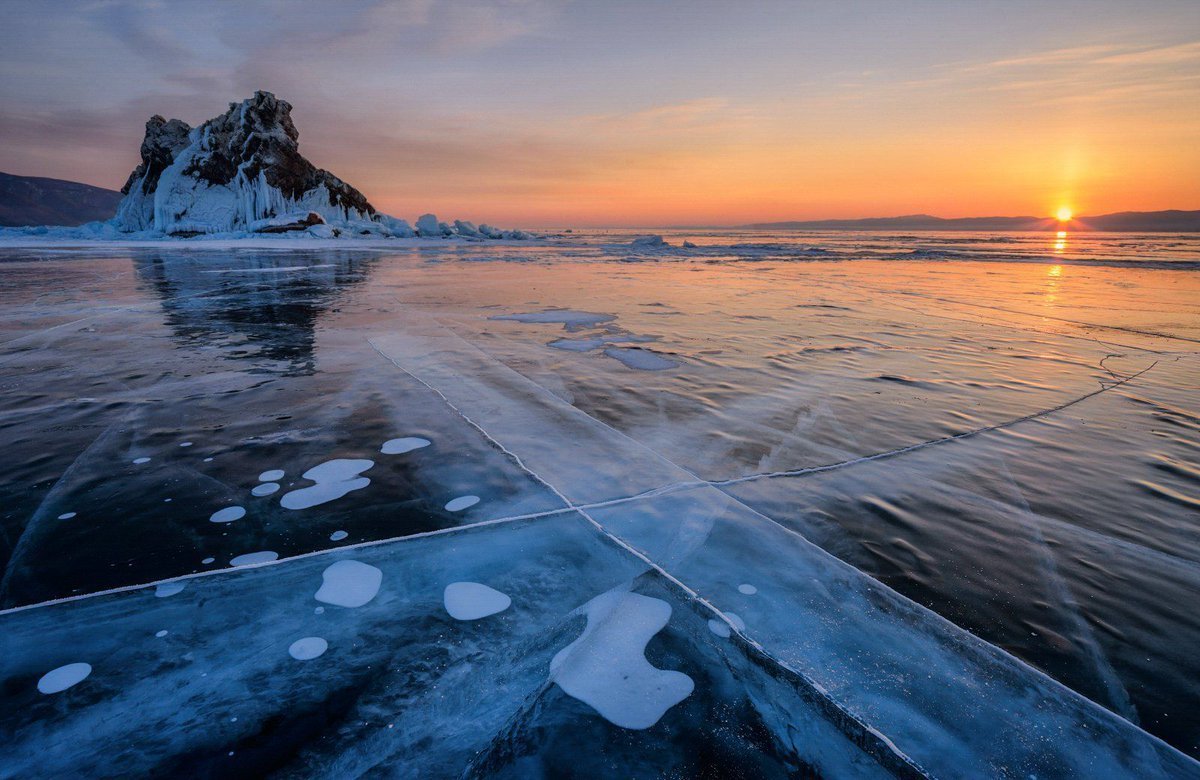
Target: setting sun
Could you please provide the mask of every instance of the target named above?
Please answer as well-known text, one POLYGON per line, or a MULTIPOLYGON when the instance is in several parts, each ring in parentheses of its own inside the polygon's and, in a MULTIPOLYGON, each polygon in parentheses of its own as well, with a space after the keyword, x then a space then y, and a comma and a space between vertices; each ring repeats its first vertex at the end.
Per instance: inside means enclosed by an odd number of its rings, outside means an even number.
POLYGON ((1067 207, 1060 207, 1056 213, 1057 220, 1061 222, 1067 222, 1072 219, 1073 213, 1071 209, 1067 207))

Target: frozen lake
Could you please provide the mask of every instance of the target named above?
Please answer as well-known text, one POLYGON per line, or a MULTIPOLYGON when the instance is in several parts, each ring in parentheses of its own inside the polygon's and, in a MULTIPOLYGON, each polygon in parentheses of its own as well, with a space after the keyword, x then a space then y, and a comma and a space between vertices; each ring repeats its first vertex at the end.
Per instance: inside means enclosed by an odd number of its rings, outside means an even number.
POLYGON ((238 249, 202 242, 123 247, 49 242, 0 250, 0 776, 638 776, 1200 777, 1200 238, 1162 235, 731 233, 674 230, 662 244, 625 232, 582 232, 531 243, 410 242, 318 245, 281 240, 238 249))

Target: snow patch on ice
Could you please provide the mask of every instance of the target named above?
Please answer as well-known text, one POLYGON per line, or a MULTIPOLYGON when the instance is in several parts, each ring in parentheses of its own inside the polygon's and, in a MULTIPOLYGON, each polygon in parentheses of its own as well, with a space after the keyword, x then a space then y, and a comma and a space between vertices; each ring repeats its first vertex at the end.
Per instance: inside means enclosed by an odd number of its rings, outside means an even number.
POLYGON ((156 632, 155 636, 158 638, 162 638, 168 635, 169 632, 164 629, 156 632))
POLYGON ((471 495, 465 495, 452 500, 445 505, 446 511, 455 512, 461 511, 477 504, 480 500, 479 496, 471 495))
POLYGON ((339 530, 332 533, 329 537, 331 541, 340 541, 348 537, 348 533, 343 530, 339 530))
POLYGON ((280 469, 275 469, 262 472, 258 478, 260 482, 275 482, 281 480, 285 475, 285 471, 280 469))
POLYGON ((629 368, 637 370, 650 371, 656 371, 670 369, 679 366, 679 362, 671 360, 651 351, 639 348, 614 348, 605 349, 604 354, 619 361, 629 368))
POLYGON ((257 551, 259 552, 250 553, 237 556, 230 560, 230 564, 234 567, 268 562, 277 560, 279 556, 277 552, 271 551, 257 551))
POLYGON ((252 495, 259 497, 272 495, 280 489, 280 484, 273 482, 266 482, 255 486, 251 491, 252 495))
POLYGON ((47 673, 40 678, 37 684, 37 688, 41 693, 49 695, 63 691, 77 684, 91 675, 92 667, 86 663, 72 663, 57 668, 47 673))
POLYGON ((443 597, 445 609, 450 616, 461 621, 469 621, 484 618, 507 610, 511 603, 511 599, 508 595, 483 584, 472 582, 455 582, 445 587, 443 597))
POLYGON ((62 520, 68 520, 76 516, 76 512, 67 512, 59 515, 57 519, 62 520))
POLYGON ((361 607, 371 601, 377 594, 382 581, 382 571, 376 567, 354 560, 345 560, 332 563, 322 574, 323 582, 315 595, 316 600, 329 604, 351 608, 361 607))
POLYGON ((401 454, 431 445, 430 440, 419 437, 406 437, 402 438, 391 439, 383 444, 380 451, 384 454, 401 454))
POLYGON ((755 595, 758 591, 757 587, 752 585, 743 583, 743 584, 738 585, 738 589, 742 594, 749 595, 755 595))
POLYGON ((328 647, 328 643, 324 638, 318 637, 305 637, 292 643, 289 648, 289 653, 295 660, 310 660, 318 657, 325 653, 328 647))
POLYGON ((133 460, 132 463, 136 465, 140 465, 148 462, 152 459, 149 457, 140 457, 133 460))
POLYGON ((357 476, 374 466, 374 461, 367 459, 335 459, 320 464, 303 473, 303 477, 317 483, 312 486, 291 491, 284 495, 280 502, 284 508, 295 510, 305 509, 339 499, 352 491, 364 488, 370 484, 370 478, 357 476))
POLYGON ((207 557, 202 560, 202 564, 206 565, 211 564, 216 561, 214 557, 207 557))
POLYGON ((539 312, 522 313, 491 316, 491 320, 515 321, 530 324, 562 324, 569 331, 590 327, 617 319, 614 315, 571 310, 567 309, 553 309, 539 312))
POLYGON ((711 632, 719 637, 726 638, 730 637, 732 633, 730 626, 723 621, 715 619, 708 619, 708 626, 711 632))
POLYGON ((618 726, 630 729, 644 729, 653 726, 669 709, 689 696, 694 689, 694 681, 682 672, 657 669, 646 660, 645 651, 647 644, 669 621, 672 609, 665 601, 619 590, 604 593, 588 602, 583 608, 587 616, 587 626, 581 636, 554 656, 550 664, 550 679, 569 695, 591 706, 605 719, 618 726))
POLYGON ((230 506, 217 511, 210 516, 209 521, 215 523, 227 523, 235 521, 245 516, 246 511, 243 507, 237 506, 230 506))

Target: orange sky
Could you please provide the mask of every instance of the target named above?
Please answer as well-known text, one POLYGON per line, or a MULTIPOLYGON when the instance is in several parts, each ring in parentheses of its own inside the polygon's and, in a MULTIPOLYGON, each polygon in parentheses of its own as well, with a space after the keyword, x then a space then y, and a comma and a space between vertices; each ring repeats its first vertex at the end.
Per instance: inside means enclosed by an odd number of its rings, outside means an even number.
POLYGON ((406 0, 321 5, 282 21, 264 6, 110 3, 18 4, 0 35, 0 101, 0 170, 119 187, 136 162, 142 124, 152 112, 200 122, 256 89, 268 89, 294 104, 302 154, 361 189, 380 210, 411 219, 424 212, 507 226, 715 224, 926 213, 944 216, 1049 215, 1065 204, 1079 214, 1200 206, 1200 2, 918 3, 567 3, 406 0))

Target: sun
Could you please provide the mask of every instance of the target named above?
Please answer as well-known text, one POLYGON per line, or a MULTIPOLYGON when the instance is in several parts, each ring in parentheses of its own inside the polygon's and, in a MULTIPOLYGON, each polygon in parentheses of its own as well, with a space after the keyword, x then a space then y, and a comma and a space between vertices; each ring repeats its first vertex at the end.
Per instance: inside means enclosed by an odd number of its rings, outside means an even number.
POLYGON ((1059 222, 1067 222, 1071 220, 1073 216, 1073 211, 1069 208, 1064 206, 1059 208, 1056 213, 1056 217, 1059 222))

